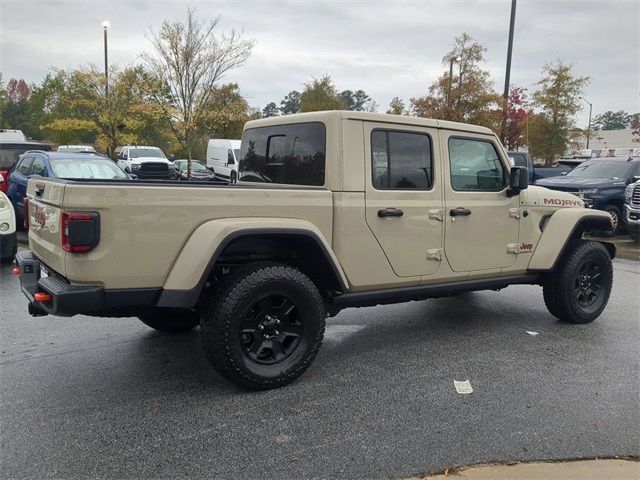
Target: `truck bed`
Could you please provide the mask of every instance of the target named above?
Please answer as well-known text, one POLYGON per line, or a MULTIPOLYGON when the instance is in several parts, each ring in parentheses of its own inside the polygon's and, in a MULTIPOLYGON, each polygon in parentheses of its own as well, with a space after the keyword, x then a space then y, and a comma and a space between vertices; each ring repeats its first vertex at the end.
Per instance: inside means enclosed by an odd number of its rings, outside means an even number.
POLYGON ((332 193, 324 188, 312 187, 288 187, 266 184, 237 184, 152 180, 130 181, 31 179, 28 188, 30 220, 29 243, 31 249, 47 267, 75 284, 96 284, 96 279, 108 279, 99 285, 108 289, 157 288, 162 286, 183 246, 197 227, 208 221, 224 218, 257 218, 282 217, 309 221, 330 241, 331 237, 333 212, 332 193), (68 253, 61 248, 60 220, 62 211, 98 212, 100 221, 100 242, 94 250, 86 254, 68 253))

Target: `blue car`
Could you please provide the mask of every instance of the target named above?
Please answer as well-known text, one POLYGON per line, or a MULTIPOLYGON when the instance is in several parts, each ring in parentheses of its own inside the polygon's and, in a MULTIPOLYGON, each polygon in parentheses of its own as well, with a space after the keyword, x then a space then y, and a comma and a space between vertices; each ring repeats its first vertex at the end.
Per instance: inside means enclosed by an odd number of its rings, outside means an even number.
POLYGON ((623 207, 625 200, 625 190, 628 185, 640 179, 640 157, 609 157, 607 158, 597 158, 585 161, 564 176, 542 179, 535 182, 535 184, 555 190, 565 191, 574 194, 582 199, 587 207, 606 211, 611 215, 614 231, 621 231, 625 225, 623 213, 623 207))
POLYGON ((97 153, 86 153, 57 152, 30 150, 21 155, 16 163, 9 173, 9 183, 7 195, 14 207, 18 226, 23 224, 25 215, 24 200, 26 196, 28 179, 35 177, 42 177, 74 179, 128 180, 136 177, 127 174, 111 160, 97 153))

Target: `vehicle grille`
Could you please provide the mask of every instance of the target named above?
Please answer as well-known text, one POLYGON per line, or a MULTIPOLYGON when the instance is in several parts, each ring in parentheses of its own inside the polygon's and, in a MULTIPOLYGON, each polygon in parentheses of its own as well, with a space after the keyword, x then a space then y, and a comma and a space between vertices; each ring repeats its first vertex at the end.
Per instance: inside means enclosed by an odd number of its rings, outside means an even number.
POLYGON ((640 207, 640 185, 635 185, 632 194, 631 200, 631 204, 634 206, 640 207))
POLYGON ((168 170, 168 165, 165 163, 160 163, 149 162, 145 163, 141 163, 140 170, 146 173, 152 173, 159 172, 166 173, 168 170))

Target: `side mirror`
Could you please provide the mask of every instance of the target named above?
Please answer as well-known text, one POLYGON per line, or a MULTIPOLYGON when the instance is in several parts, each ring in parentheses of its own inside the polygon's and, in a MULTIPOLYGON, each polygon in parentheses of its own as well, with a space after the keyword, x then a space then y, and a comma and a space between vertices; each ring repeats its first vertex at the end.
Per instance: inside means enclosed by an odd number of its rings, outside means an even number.
POLYGON ((173 155, 169 155, 168 159, 171 161, 174 161, 175 159, 175 155, 171 154, 173 155))
POLYGON ((633 181, 632 183, 636 182, 640 180, 640 175, 634 175, 633 177, 633 181))
POLYGON ((513 166, 510 171, 508 196, 514 196, 519 194, 523 190, 528 188, 529 180, 529 175, 526 167, 521 167, 513 166))

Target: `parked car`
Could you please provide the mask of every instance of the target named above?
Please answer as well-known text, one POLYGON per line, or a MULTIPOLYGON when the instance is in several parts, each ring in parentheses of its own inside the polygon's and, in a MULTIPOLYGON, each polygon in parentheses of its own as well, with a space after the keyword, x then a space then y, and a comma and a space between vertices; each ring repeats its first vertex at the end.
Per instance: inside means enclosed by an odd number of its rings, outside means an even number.
MULTIPOLYGON (((14 209, 9 199, 4 192, 0 192, 0 263, 8 263, 13 261, 17 251, 16 222, 14 209)), ((4 178, 0 176, 0 184, 4 183, 4 178)))
POLYGON ((241 142, 240 140, 222 139, 210 139, 208 143, 207 152, 207 166, 212 168, 216 176, 233 183, 237 182, 238 176, 238 170, 241 142))
POLYGON ((326 319, 345 308, 402 302, 478 290, 498 290, 513 284, 542 285, 542 297, 551 315, 570 323, 587 323, 596 319, 606 307, 612 284, 612 261, 616 247, 610 243, 583 239, 583 233, 611 227, 611 218, 604 212, 585 209, 581 200, 570 194, 529 185, 525 168, 511 166, 498 138, 489 128, 413 117, 362 112, 331 111, 260 119, 246 123, 241 148, 240 179, 244 185, 182 182, 110 182, 108 191, 88 180, 29 181, 29 214, 39 219, 29 231, 31 251, 19 252, 16 259, 20 282, 32 315, 136 316, 149 327, 166 332, 186 331, 198 326, 206 356, 221 375, 245 388, 261 390, 283 386, 302 374, 312 362, 321 345, 326 319))
POLYGON ((125 172, 134 174, 141 179, 157 179, 174 180, 178 178, 178 173, 175 167, 160 148, 151 146, 125 146, 120 149, 117 159, 117 163, 125 172))
POLYGON ((0 175, 6 182, 0 183, 0 191, 7 193, 8 183, 8 178, 9 172, 18 160, 19 156, 29 150, 36 150, 51 151, 51 146, 49 145, 35 142, 29 142, 9 140, 2 140, 0 137, 0 175))
MULTIPOLYGON (((215 175, 213 171, 205 166, 201 161, 195 160, 191 160, 191 180, 207 181, 211 181, 215 179, 215 175)), ((180 180, 188 180, 188 159, 179 159, 174 161, 175 168, 177 169, 180 180)))
POLYGON ((73 179, 122 179, 127 180, 131 178, 112 161, 98 154, 92 153, 74 153, 35 151, 26 151, 20 158, 14 168, 10 171, 9 178, 8 196, 14 207, 19 226, 24 222, 25 213, 24 200, 26 194, 28 180, 34 176, 73 179))
POLYGON ((13 129, 0 129, 0 142, 28 142, 28 138, 21 130, 13 129))
POLYGON ((587 207, 606 211, 611 215, 614 231, 621 231, 625 223, 622 213, 624 208, 624 194, 626 186, 640 178, 640 158, 636 157, 625 158, 621 157, 610 157, 587 160, 564 176, 538 180, 535 184, 555 190, 570 192, 582 199, 587 207))
POLYGON ((624 212, 627 231, 633 240, 640 243, 640 179, 634 183, 629 185, 625 190, 625 199, 624 212))
POLYGON ((57 150, 57 151, 62 152, 95 152, 97 153, 94 147, 89 145, 60 145, 57 150))
POLYGON ((575 167, 577 163, 568 164, 560 161, 552 167, 543 167, 535 166, 529 157, 527 152, 513 151, 508 151, 507 153, 513 165, 527 168, 529 180, 531 184, 540 179, 558 176, 565 175, 575 167))

